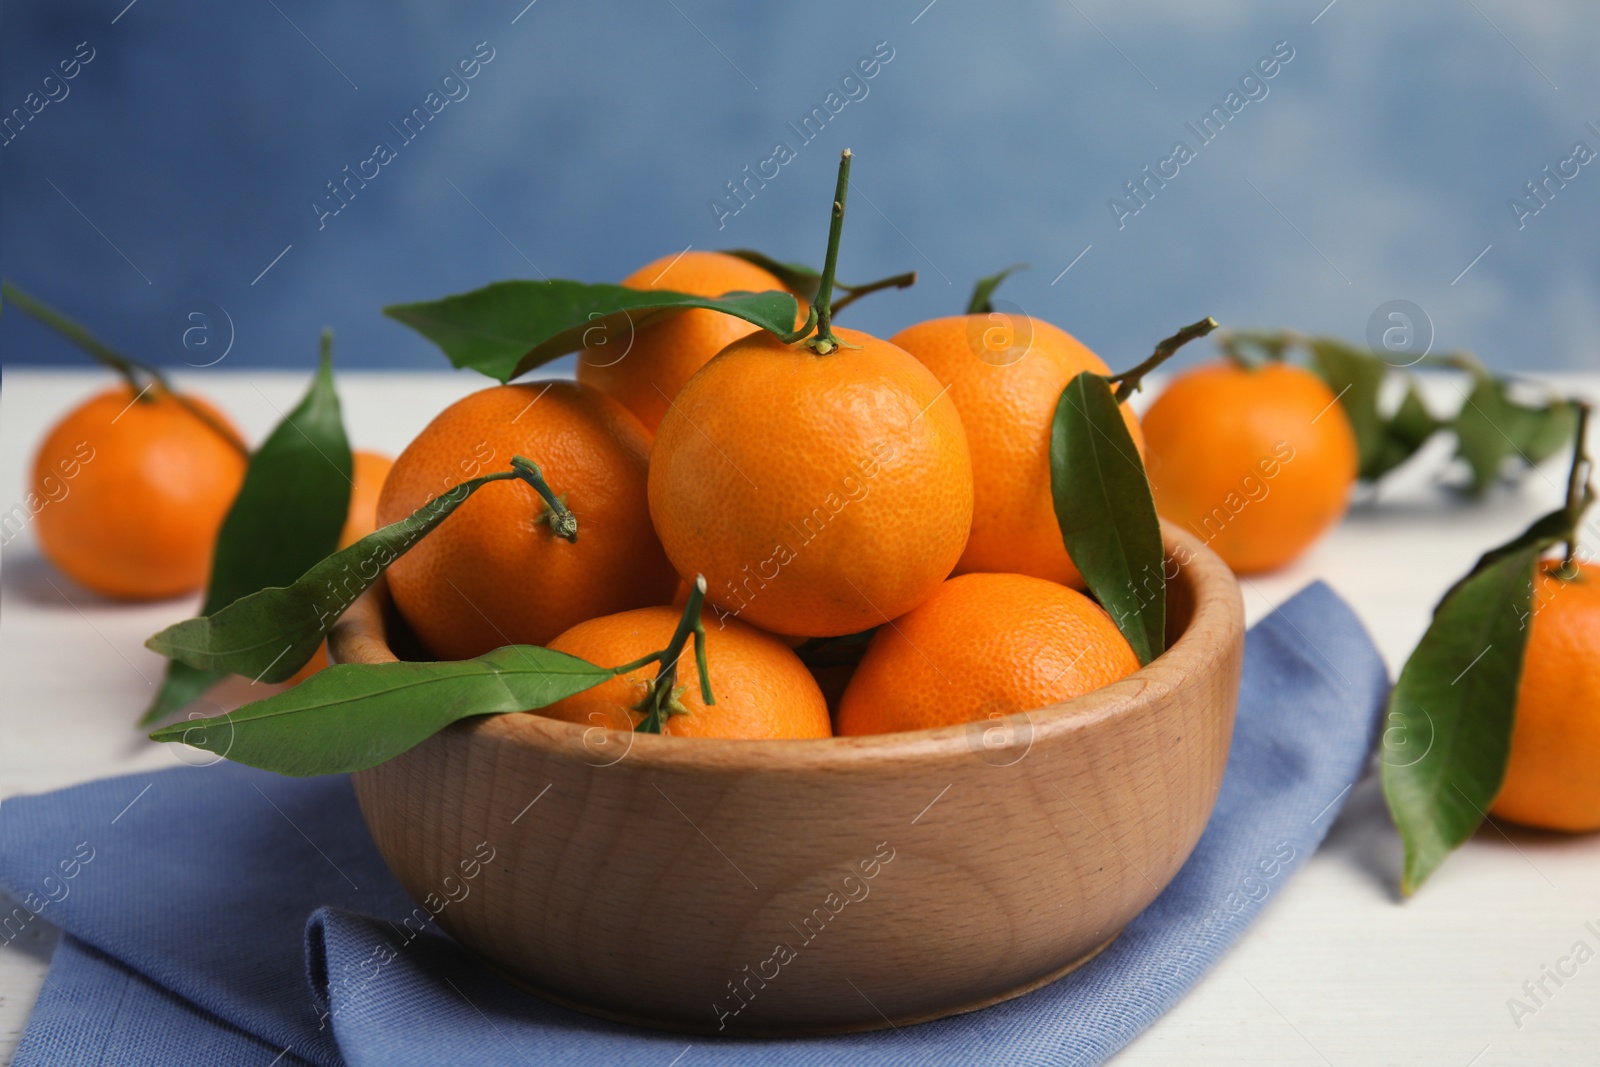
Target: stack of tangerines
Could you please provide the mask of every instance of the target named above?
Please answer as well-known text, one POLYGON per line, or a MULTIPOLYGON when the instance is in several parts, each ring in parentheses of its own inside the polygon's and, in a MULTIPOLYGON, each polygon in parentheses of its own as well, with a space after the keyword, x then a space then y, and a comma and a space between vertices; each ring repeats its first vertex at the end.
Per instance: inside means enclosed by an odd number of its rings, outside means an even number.
MULTIPOLYGON (((703 704, 696 667, 688 665, 662 732, 684 736, 791 738, 888 732, 955 724, 1063 701, 1132 673, 1139 661, 1107 613, 1089 596, 1064 545, 1052 501, 1049 450, 1052 417, 1064 387, 1081 371, 1109 374, 1106 363, 1066 331, 1036 319, 1015 331, 981 313, 912 324, 889 340, 832 325, 826 293, 818 293, 816 334, 793 344, 714 309, 683 310, 641 326, 622 359, 601 350, 580 353, 576 380, 491 386, 448 407, 402 452, 382 489, 378 523, 399 522, 475 468, 465 458, 530 456, 580 524, 576 542, 556 536, 532 487, 513 480, 485 486, 387 572, 390 595, 430 654, 460 660, 509 644, 542 644, 606 667, 630 663, 670 644, 691 582, 704 575, 706 650, 717 706, 703 704), (873 631, 853 672, 827 656, 807 667, 808 651, 873 631)), ((1264 389, 1285 412, 1226 444, 1227 426, 1207 430, 1207 447, 1272 456, 1274 442, 1292 440, 1293 463, 1277 456, 1276 488, 1300 510, 1289 532, 1241 511, 1218 546, 1271 544, 1292 554, 1340 515, 1355 474, 1355 444, 1342 415, 1312 420, 1333 395, 1309 372, 1280 367, 1264 389)), ((785 289, 781 278, 733 254, 690 251, 644 265, 622 284, 703 296, 785 289)), ((653 672, 648 666, 546 709, 544 715, 628 729, 643 720, 653 672)), ((1212 458, 1178 471, 1170 483, 1189 488, 1168 500, 1225 503, 1212 458)), ((1221 370, 1163 431, 1254 382, 1243 370, 1221 370)), ((1170 435, 1174 468, 1195 446, 1170 435)), ((1123 406, 1130 433, 1142 443, 1138 418, 1123 406)))

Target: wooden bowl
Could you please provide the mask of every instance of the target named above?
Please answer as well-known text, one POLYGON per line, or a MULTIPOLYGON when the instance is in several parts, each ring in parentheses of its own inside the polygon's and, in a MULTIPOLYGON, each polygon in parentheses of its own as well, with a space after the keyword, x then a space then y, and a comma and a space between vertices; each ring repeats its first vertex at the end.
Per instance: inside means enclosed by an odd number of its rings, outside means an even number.
MULTIPOLYGON (((1243 646, 1243 611, 1237 584, 1225 564, 1187 533, 1167 527, 1167 550, 1180 565, 1169 587, 1170 650, 1128 678, 1060 705, 956 727, 876 736, 776 742, 686 739, 587 728, 529 713, 486 717, 457 724, 396 759, 354 776, 356 794, 376 845, 419 909, 509 979, 551 1000, 603 1017, 685 1031, 787 1034, 835 1032, 896 1026, 987 1006, 1050 982, 1095 955, 1158 894, 1185 862, 1208 820, 1222 778, 1231 737, 1243 646)), ((395 658, 385 637, 398 623, 379 598, 368 597, 329 638, 335 662, 379 662, 395 658)))

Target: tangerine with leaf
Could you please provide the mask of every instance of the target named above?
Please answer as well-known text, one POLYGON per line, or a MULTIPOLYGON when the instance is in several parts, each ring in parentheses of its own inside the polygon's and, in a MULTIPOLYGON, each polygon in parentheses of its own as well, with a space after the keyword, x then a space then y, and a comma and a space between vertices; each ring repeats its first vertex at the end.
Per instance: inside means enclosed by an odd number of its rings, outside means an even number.
MULTIPOLYGON (((758 330, 752 323, 714 310, 695 308, 663 315, 639 327, 628 338, 607 337, 578 354, 577 380, 612 396, 634 413, 652 434, 689 378, 727 345, 758 330)), ((696 296, 714 297, 733 292, 783 291, 785 287, 777 276, 739 257, 721 252, 691 250, 650 262, 620 282, 626 288, 670 290, 696 296)))
MULTIPOLYGON (((1050 445, 1052 420, 1063 389, 1082 370, 1108 376, 1111 370, 1101 358, 1071 334, 1039 318, 995 310, 987 296, 1009 271, 981 282, 966 314, 925 321, 904 329, 890 340, 920 360, 948 391, 966 432, 973 460, 974 502, 971 534, 955 573, 1008 571, 1081 587, 1083 583, 1058 531, 1051 490, 1050 445)), ((1136 448, 1143 449, 1139 420, 1125 402, 1120 409, 1136 448)))
POLYGON ((858 632, 904 613, 930 595, 960 559, 971 527, 973 499, 972 464, 959 413, 933 374, 906 351, 877 337, 831 326, 831 300, 850 161, 848 150, 842 157, 825 264, 814 309, 816 334, 806 339, 759 332, 728 346, 691 378, 661 423, 649 465, 650 513, 669 557, 682 575, 704 574, 719 612, 781 634, 829 636, 858 632))
POLYGON ((437 495, 519 454, 534 458, 541 488, 519 478, 483 486, 441 526, 415 544, 387 570, 392 599, 423 644, 436 656, 461 660, 510 644, 543 644, 580 621, 669 600, 677 579, 652 529, 645 494, 650 435, 626 407, 597 390, 571 381, 495 386, 462 398, 438 415, 397 458, 384 483, 376 514, 380 526, 404 519, 437 495))
POLYGON ((107 597, 134 600, 162 599, 192 593, 205 585, 216 535, 243 481, 249 450, 232 422, 206 399, 177 392, 159 371, 113 350, 75 322, 5 282, 5 301, 58 332, 124 378, 124 383, 95 395, 62 417, 47 433, 34 460, 29 501, 41 553, 60 570, 84 587, 107 597))

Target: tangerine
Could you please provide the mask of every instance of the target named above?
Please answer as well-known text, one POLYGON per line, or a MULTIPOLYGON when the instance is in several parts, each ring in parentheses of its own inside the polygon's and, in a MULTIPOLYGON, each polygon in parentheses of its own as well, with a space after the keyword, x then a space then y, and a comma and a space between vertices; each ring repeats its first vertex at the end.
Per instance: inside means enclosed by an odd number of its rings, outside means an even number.
POLYGON ((48 432, 35 458, 27 508, 34 516, 40 549, 49 561, 79 584, 105 596, 123 599, 160 599, 191 593, 204 586, 217 533, 243 480, 248 453, 231 421, 199 396, 176 397, 157 383, 138 391, 126 384, 97 394, 67 414, 48 432))
POLYGON ((645 489, 650 435, 626 407, 597 390, 571 381, 495 386, 464 397, 439 414, 397 458, 384 483, 376 514, 380 526, 400 520, 460 482, 509 465, 514 454, 532 457, 578 521, 577 541, 568 544, 544 519, 549 510, 531 486, 519 480, 488 483, 388 568, 388 582, 393 600, 422 643, 437 657, 469 658, 508 644, 542 644, 582 620, 669 600, 677 580, 650 525, 645 489))
MULTIPOLYGON (((734 619, 706 629, 706 659, 716 703, 708 707, 701 698, 699 669, 694 656, 686 650, 679 660, 678 705, 684 713, 668 715, 661 732, 672 736, 758 739, 817 738, 832 736, 827 705, 814 679, 795 653, 774 637, 734 619)), ((610 668, 635 661, 669 646, 683 613, 674 608, 657 605, 583 621, 557 637, 547 647, 610 668)), ((540 710, 540 714, 584 725, 631 731, 644 718, 638 706, 645 700, 658 669, 652 663, 540 710)))
MULTIPOLYGON (((1067 553, 1055 513, 1051 488, 1050 448, 1052 423, 1061 392, 1080 371, 1109 375, 1109 368, 1096 354, 1066 331, 1036 318, 1015 322, 1013 316, 993 312, 940 318, 913 325, 890 339, 922 362, 949 391, 970 443, 974 480, 974 503, 971 536, 954 572, 1014 572, 1081 587, 1084 581, 1067 553)), ((1125 403, 1120 409, 1137 448, 1144 446, 1138 419, 1125 403)))
POLYGON ((1108 614, 1090 598, 1071 588, 1031 576, 1008 574, 967 574, 950 579, 925 603, 875 633, 840 702, 836 729, 840 735, 885 733, 952 725, 1031 710, 1062 702, 1127 676, 1140 668, 1137 657, 1108 614))
MULTIPOLYGON (((725 347, 759 329, 743 319, 712 310, 698 308, 668 313, 638 329, 618 355, 611 345, 591 347, 580 354, 577 366, 577 381, 607 393, 633 412, 651 433, 655 433, 668 408, 694 373, 725 347)), ((676 256, 662 257, 640 268, 621 282, 624 287, 642 290, 670 290, 695 296, 716 297, 732 292, 784 291, 785 287, 775 275, 737 256, 711 251, 686 251, 676 256)))
POLYGON ((1270 571, 1290 562, 1344 515, 1358 471, 1357 443, 1350 423, 1332 390, 1312 372, 1280 361, 1248 369, 1230 361, 1219 361, 1176 375, 1143 416, 1147 469, 1159 514, 1195 533, 1239 574, 1270 571))
POLYGON ((1525 655, 1508 762, 1500 791, 1489 813, 1528 826, 1564 831, 1600 830, 1600 674, 1600 564, 1582 564, 1574 577, 1562 578, 1560 560, 1544 561, 1535 586, 1535 602, 1525 655))
POLYGON ((956 408, 932 373, 897 345, 857 331, 834 328, 846 346, 821 355, 807 342, 788 344, 763 331, 729 345, 689 381, 661 422, 649 470, 649 511, 668 556, 683 576, 706 575, 710 599, 728 614, 781 634, 829 637, 857 632, 902 615, 934 591, 959 560, 972 524, 973 478, 968 444, 956 408))

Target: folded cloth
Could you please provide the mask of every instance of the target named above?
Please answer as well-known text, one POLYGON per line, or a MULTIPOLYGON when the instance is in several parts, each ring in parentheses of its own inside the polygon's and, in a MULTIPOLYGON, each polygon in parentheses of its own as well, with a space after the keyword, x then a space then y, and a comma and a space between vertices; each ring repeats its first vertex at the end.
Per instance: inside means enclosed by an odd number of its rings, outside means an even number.
POLYGON ((1233 747, 1215 811, 1195 851, 1172 883, 1096 960, 1046 987, 979 1012, 890 1031, 805 1039, 767 1040, 694 1037, 609 1023, 553 1005, 505 984, 439 931, 401 923, 415 908, 389 874, 365 830, 348 778, 288 779, 226 763, 102 781, 0 805, 0 885, 23 905, 3 925, 7 939, 29 921, 51 921, 66 931, 15 1064, 271 1063, 354 1064, 750 1064, 1094 1064, 1108 1058, 1166 1011, 1215 963, 1321 841, 1369 757, 1389 683, 1382 661, 1353 612, 1329 588, 1317 582, 1249 631, 1233 747))

